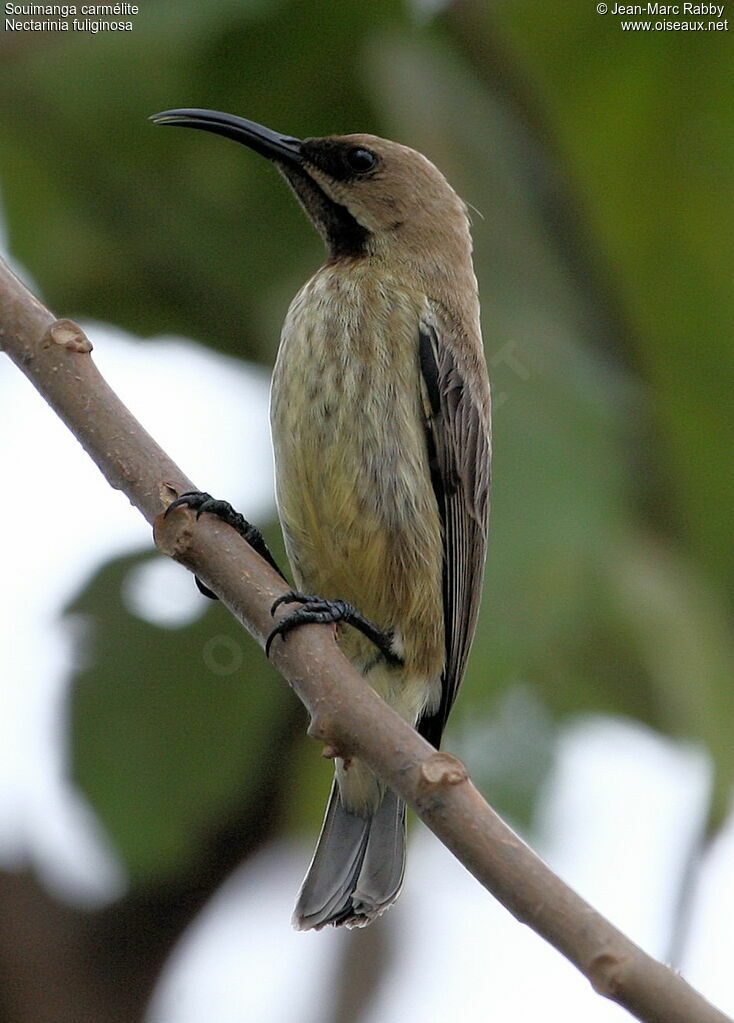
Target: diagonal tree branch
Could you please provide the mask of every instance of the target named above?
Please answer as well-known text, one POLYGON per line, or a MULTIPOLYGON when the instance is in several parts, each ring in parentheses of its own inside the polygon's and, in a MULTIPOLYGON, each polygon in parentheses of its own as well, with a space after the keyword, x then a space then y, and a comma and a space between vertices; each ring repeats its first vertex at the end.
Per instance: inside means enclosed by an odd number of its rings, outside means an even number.
MULTIPOLYGON (((295 631, 286 642, 275 641, 272 659, 312 716, 309 734, 325 743, 325 755, 356 756, 366 761, 415 811, 478 880, 520 921, 529 925, 578 967, 599 993, 615 1001, 645 1023, 726 1023, 727 1019, 672 970, 647 955, 559 879, 494 812, 472 784, 463 764, 451 755, 437 752, 369 687, 336 647, 332 626, 315 625, 295 631)), ((0 265, 0 345, 68 426, 114 488, 121 490, 153 525, 157 547, 195 572, 263 646, 273 622, 268 608, 283 589, 283 581, 233 530, 207 515, 197 522, 188 510, 179 510, 164 520, 161 515, 171 500, 193 485, 132 416, 99 374, 90 356, 91 345, 77 325, 68 320, 56 321, 4 264, 0 265)))

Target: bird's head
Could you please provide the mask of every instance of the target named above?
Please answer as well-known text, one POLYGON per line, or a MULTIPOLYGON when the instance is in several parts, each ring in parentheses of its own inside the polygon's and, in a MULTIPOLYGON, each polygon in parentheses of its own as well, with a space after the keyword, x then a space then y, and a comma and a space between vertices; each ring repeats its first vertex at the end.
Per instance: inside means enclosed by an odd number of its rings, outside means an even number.
POLYGON ((327 244, 332 258, 357 258, 368 255, 391 254, 416 261, 434 260, 440 252, 448 259, 470 259, 471 245, 465 206, 437 168, 425 156, 405 146, 368 134, 299 139, 279 134, 238 116, 201 109, 180 109, 153 115, 154 123, 196 128, 228 137, 271 159, 279 167, 327 244))

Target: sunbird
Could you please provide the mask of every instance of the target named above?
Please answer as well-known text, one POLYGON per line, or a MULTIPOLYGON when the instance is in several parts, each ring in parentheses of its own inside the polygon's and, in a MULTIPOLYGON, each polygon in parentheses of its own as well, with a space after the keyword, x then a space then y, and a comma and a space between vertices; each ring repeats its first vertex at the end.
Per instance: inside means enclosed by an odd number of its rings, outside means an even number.
MULTIPOLYGON (((272 380, 271 417, 278 512, 296 588, 275 602, 301 604, 277 624, 267 643, 308 621, 335 622, 339 647, 381 697, 437 747, 463 677, 479 611, 487 543, 490 470, 490 389, 481 336, 478 297, 467 208, 440 172, 424 155, 403 145, 368 134, 299 139, 277 133, 242 117, 203 109, 177 109, 154 115, 154 123, 200 129, 230 138, 269 158, 283 175, 326 244, 327 259, 295 297, 287 312, 272 380)), ((360 761, 335 759, 335 775, 320 837, 297 901, 293 921, 298 930, 328 925, 365 926, 395 902, 402 886, 405 866, 405 804, 360 761)), ((197 492, 175 502, 220 514, 251 540, 260 534, 225 504, 197 492)))

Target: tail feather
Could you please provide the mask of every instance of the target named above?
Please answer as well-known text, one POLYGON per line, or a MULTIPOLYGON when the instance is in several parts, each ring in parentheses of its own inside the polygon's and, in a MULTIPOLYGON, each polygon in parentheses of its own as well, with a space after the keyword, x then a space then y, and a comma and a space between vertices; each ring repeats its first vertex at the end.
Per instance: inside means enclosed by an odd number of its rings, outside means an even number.
POLYGON ((388 908, 396 899, 402 886, 405 862, 405 805, 390 791, 386 791, 374 816, 365 817, 352 813, 343 806, 336 780, 331 792, 320 837, 309 869, 300 891, 293 917, 294 926, 299 930, 318 929, 328 924, 356 927, 368 924, 388 908))

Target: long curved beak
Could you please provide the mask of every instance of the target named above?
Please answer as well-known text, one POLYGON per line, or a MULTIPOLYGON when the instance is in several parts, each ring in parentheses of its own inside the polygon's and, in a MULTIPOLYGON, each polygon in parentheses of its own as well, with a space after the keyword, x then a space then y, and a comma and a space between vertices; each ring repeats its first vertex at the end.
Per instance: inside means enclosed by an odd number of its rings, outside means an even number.
POLYGON ((274 160, 299 164, 303 162, 300 140, 289 136, 281 135, 259 124, 238 116, 216 111, 194 108, 185 108, 166 111, 151 116, 150 120, 156 124, 188 127, 203 130, 226 137, 245 145, 257 153, 274 160))

